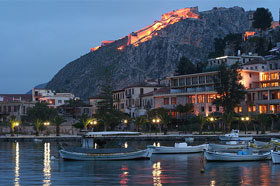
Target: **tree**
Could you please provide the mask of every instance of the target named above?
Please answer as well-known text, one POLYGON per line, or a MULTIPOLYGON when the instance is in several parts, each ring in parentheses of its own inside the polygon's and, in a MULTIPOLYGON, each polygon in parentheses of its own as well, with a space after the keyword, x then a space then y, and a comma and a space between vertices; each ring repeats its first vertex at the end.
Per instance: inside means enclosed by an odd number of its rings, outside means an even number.
POLYGON ((201 136, 203 129, 204 126, 207 122, 207 118, 202 115, 198 114, 200 115, 196 116, 196 119, 199 124, 200 128, 199 126, 199 133, 201 136))
POLYGON ((157 109, 150 110, 147 115, 148 115, 149 120, 151 121, 156 118, 159 118, 160 119, 160 123, 158 123, 158 126, 161 134, 161 131, 162 127, 166 129, 167 129, 167 125, 171 122, 171 117, 168 110, 163 108, 155 108, 157 109))
POLYGON ((9 121, 10 123, 11 132, 11 136, 14 136, 14 133, 15 127, 19 125, 20 123, 20 121, 16 119, 16 117, 15 116, 11 116, 9 121))
POLYGON ((57 115, 56 109, 48 107, 48 104, 46 103, 36 103, 34 107, 28 109, 27 112, 27 116, 29 120, 30 121, 32 122, 35 128, 36 132, 36 136, 39 136, 39 132, 41 127, 43 123, 44 122, 48 121, 52 121, 57 115))
POLYGON ((183 56, 180 60, 177 66, 177 70, 175 72, 176 75, 183 75, 196 73, 197 70, 195 65, 187 58, 183 56))
POLYGON ((58 114, 53 120, 53 121, 56 126, 56 136, 60 136, 60 125, 64 122, 66 121, 60 116, 58 114))
POLYGON ((79 111, 78 112, 78 107, 84 106, 82 105, 84 104, 82 100, 78 99, 70 99, 68 102, 68 106, 71 107, 70 113, 74 119, 75 118, 78 116, 76 116, 79 111))
POLYGON ((263 30, 267 30, 266 29, 271 27, 271 24, 273 20, 271 12, 270 13, 269 9, 261 8, 256 8, 258 9, 254 12, 253 23, 253 27, 259 29, 263 31, 263 30))
POLYGON ((226 132, 230 132, 232 122, 235 120, 234 113, 232 112, 225 112, 224 114, 223 112, 222 119, 225 125, 226 132))
POLYGON ((103 82, 102 86, 101 87, 100 96, 101 96, 103 100, 98 102, 97 107, 97 112, 95 116, 98 120, 102 122, 104 126, 104 131, 106 131, 109 127, 113 128, 116 125, 124 118, 125 118, 125 114, 120 111, 114 109, 113 106, 113 98, 112 93, 113 89, 112 82, 113 84, 112 77, 112 73, 107 68, 104 73, 103 82))
POLYGON ((140 131, 140 128, 145 124, 149 122, 149 121, 146 116, 142 115, 144 116, 140 116, 135 119, 135 123, 137 128, 137 131, 140 131))
POLYGON ((215 80, 215 90, 217 91, 218 97, 212 102, 217 106, 222 106, 224 110, 225 113, 232 113, 234 112, 234 108, 244 99, 246 93, 245 88, 240 81, 242 80, 242 78, 238 71, 239 67, 238 63, 233 64, 231 67, 227 67, 224 63, 222 64, 221 64, 219 68, 219 72, 216 79, 215 80))
POLYGON ((264 134, 265 134, 265 130, 266 126, 271 120, 271 118, 272 120, 271 115, 262 113, 263 114, 260 114, 256 116, 256 120, 260 125, 261 133, 264 134))

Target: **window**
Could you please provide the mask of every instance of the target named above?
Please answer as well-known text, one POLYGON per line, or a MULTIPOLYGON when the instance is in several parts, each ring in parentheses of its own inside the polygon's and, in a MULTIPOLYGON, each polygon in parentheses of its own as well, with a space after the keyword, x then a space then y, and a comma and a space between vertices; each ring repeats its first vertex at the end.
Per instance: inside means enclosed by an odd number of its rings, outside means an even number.
POLYGON ((61 104, 62 102, 62 100, 58 100, 58 103, 61 104))
POLYGON ((176 97, 172 97, 171 99, 171 103, 172 105, 176 105, 176 97))
POLYGON ((262 93, 261 91, 261 99, 263 100, 267 100, 268 98, 268 92, 267 91, 263 91, 262 93))
POLYGON ((250 82, 249 87, 250 88, 252 88, 252 84, 250 82))
POLYGON ((206 102, 211 103, 216 99, 216 95, 212 95, 214 94, 208 96, 208 101, 206 102))
POLYGON ((11 106, 8 106, 8 112, 11 112, 11 106))
POLYGON ((212 112, 212 108, 213 107, 209 106, 209 112, 212 112))
POLYGON ((196 77, 192 77, 192 84, 198 84, 198 78, 196 77))
POLYGON ((195 103, 195 96, 189 96, 187 97, 188 99, 188 103, 195 103))
POLYGON ((262 69, 264 69, 264 66, 262 66, 262 69))
POLYGON ((132 94, 134 94, 134 88, 132 88, 132 94))
POLYGON ((272 64, 270 64, 270 68, 272 71, 272 64))
POLYGON ((2 112, 2 107, 0 105, 0 112, 2 112))
POLYGON ((242 107, 239 107, 238 110, 240 112, 242 112, 242 107))
POLYGON ((185 81, 186 79, 185 78, 181 78, 180 80, 179 78, 179 86, 185 86, 185 81))
POLYGON ((248 106, 248 112, 251 112, 252 111, 252 107, 250 106, 248 106))
POLYGON ((250 70, 253 70, 253 67, 250 67, 250 70))
POLYGON ((267 111, 267 105, 259 105, 259 112, 262 113, 266 113, 267 111))
POLYGON ((191 85, 191 78, 186 78, 186 85, 191 85))
POLYGON ((164 98, 164 105, 169 105, 169 98, 164 98))
POLYGON ((176 118, 177 117, 177 113, 174 111, 172 111, 171 114, 172 118, 176 118))
POLYGON ((271 74, 271 79, 274 80, 274 79, 278 79, 277 75, 278 77, 278 74, 276 73, 271 73, 270 76, 271 74))
POLYGON ((277 91, 271 91, 271 99, 278 99, 277 95, 277 91))
POLYGON ((14 112, 17 112, 17 106, 14 106, 14 112))
MULTIPOLYGON (((140 94, 142 95, 144 92, 143 88, 140 88, 140 94)), ((156 87, 154 90, 155 92, 156 87)))
POLYGON ((251 75, 253 74, 249 73, 250 78, 253 76, 251 75))
POLYGON ((203 105, 201 108, 201 112, 204 112, 205 110, 203 105))
POLYGON ((204 96, 202 95, 198 95, 197 98, 197 102, 200 103, 204 103, 204 96))
POLYGON ((252 106, 252 111, 255 112, 256 110, 256 106, 252 106))
POLYGON ((258 68, 256 65, 255 67, 256 71, 258 68))
POLYGON ((220 108, 219 110, 219 106, 216 106, 216 112, 219 112, 220 108))
POLYGON ((199 84, 204 84, 205 82, 205 76, 200 76, 199 79, 199 84))
POLYGON ((208 75, 207 77, 206 75, 206 83, 213 83, 213 76, 208 75))

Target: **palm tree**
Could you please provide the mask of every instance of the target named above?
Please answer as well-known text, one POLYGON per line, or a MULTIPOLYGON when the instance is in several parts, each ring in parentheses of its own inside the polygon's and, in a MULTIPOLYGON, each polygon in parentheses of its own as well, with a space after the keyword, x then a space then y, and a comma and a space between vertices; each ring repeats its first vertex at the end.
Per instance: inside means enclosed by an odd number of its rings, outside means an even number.
POLYGON ((261 130, 261 134, 265 134, 265 127, 267 123, 271 120, 271 116, 269 114, 265 114, 264 113, 260 114, 256 116, 256 120, 260 125, 261 130))
POLYGON ((10 123, 11 132, 11 136, 14 136, 14 133, 15 127, 19 125, 20 123, 20 121, 16 119, 16 117, 15 116, 11 116, 9 121, 10 123))
POLYGON ((36 136, 39 136, 40 128, 43 123, 44 122, 40 119, 36 119, 34 123, 34 125, 36 132, 36 136))
POLYGON ((205 117, 202 115, 198 115, 197 117, 196 115, 196 120, 197 120, 200 126, 199 131, 200 136, 202 133, 203 128, 205 124, 207 121, 206 117, 205 117))
POLYGON ((56 127, 56 136, 60 136, 60 125, 64 122, 66 121, 62 118, 62 117, 58 115, 58 116, 55 117, 53 121, 55 123, 56 127))
POLYGON ((222 120, 223 120, 225 124, 226 132, 230 132, 232 122, 235 120, 234 116, 235 115, 231 112, 227 113, 224 113, 222 116, 222 120))
POLYGON ((140 131, 140 127, 141 127, 145 124, 149 122, 149 121, 146 116, 142 115, 144 116, 140 116, 136 118, 135 122, 137 129, 137 131, 140 131))

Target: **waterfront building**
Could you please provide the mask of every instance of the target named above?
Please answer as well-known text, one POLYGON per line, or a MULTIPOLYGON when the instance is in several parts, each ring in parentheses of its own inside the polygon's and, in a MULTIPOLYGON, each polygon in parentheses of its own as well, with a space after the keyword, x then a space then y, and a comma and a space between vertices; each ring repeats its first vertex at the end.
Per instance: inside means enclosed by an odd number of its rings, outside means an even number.
POLYGON ((75 98, 74 94, 70 93, 57 93, 51 90, 47 89, 43 89, 33 88, 32 91, 32 99, 33 101, 44 102, 48 103, 50 107, 57 108, 57 107, 62 105, 66 103, 71 99, 73 99, 75 98))
POLYGON ((102 97, 95 96, 97 97, 92 97, 88 98, 89 103, 92 107, 92 114, 96 114, 96 113, 98 109, 98 103, 104 100, 102 97))
POLYGON ((164 87, 164 85, 154 84, 156 83, 149 83, 145 82, 143 83, 138 83, 127 87, 123 89, 114 91, 113 94, 113 105, 115 109, 119 110, 128 114, 132 117, 137 117, 145 114, 146 113, 146 109, 142 106, 142 98, 141 96, 149 92, 151 92, 159 89, 160 88, 164 87))

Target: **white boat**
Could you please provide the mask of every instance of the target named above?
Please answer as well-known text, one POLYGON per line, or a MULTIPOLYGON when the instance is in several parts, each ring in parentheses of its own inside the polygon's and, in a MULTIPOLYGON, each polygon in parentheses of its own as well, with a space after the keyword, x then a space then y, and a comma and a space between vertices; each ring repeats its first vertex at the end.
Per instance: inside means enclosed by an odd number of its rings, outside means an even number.
POLYGON ((203 152, 203 150, 207 150, 208 148, 208 144, 199 145, 195 146, 188 146, 187 143, 175 143, 175 146, 173 147, 164 146, 156 147, 158 146, 148 145, 147 148, 149 149, 153 149, 153 154, 171 154, 188 153, 194 153, 203 152))
POLYGON ((140 150, 136 151, 123 148, 115 149, 89 149, 79 148, 76 148, 72 149, 63 149, 59 150, 59 153, 61 157, 65 160, 75 160, 94 161, 115 160, 125 160, 144 159, 150 159, 150 158, 152 154, 152 150, 150 149, 140 150))
POLYGON ((264 154, 250 153, 243 153, 247 151, 240 151, 237 153, 233 153, 215 152, 206 151, 205 150, 204 155, 207 161, 253 161, 266 160, 271 158, 271 156, 270 152, 262 153, 264 154))
POLYGON ((270 144, 269 142, 265 142, 254 140, 254 144, 257 148, 261 148, 266 146, 270 144))
POLYGON ((226 134, 223 136, 219 136, 219 139, 222 141, 252 141, 253 139, 253 137, 239 137, 239 130, 234 130, 234 128, 231 132, 231 133, 226 134))
POLYGON ((280 163, 280 151, 275 151, 271 150, 271 155, 273 164, 274 163, 280 163))
POLYGON ((280 143, 280 139, 275 138, 271 138, 271 142, 274 143, 280 143))
POLYGON ((249 145, 245 144, 231 144, 233 145, 229 144, 209 144, 209 149, 212 150, 217 150, 232 149, 238 149, 245 148, 249 145))

